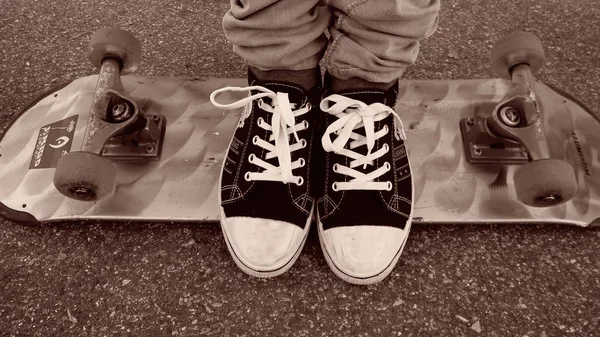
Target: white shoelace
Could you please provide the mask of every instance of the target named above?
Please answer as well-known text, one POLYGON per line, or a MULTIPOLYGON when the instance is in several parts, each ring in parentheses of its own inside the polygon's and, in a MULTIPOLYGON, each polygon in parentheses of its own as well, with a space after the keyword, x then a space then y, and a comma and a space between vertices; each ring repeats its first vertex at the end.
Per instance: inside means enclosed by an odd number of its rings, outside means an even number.
MULTIPOLYGON (((252 140, 254 144, 268 151, 264 159, 258 157, 253 153, 248 158, 251 163, 264 169, 262 172, 245 172, 245 179, 249 181, 279 181, 285 183, 294 183, 301 186, 305 180, 300 176, 294 176, 292 170, 305 166, 305 160, 301 158, 293 162, 291 160, 291 153, 305 147, 308 143, 303 139, 299 139, 297 132, 308 129, 308 123, 295 124, 295 118, 307 113, 311 108, 309 103, 296 110, 296 105, 290 102, 287 93, 274 92, 262 86, 251 86, 247 87, 227 87, 216 90, 210 96, 211 102, 217 107, 227 109, 235 109, 243 107, 257 99, 259 108, 272 114, 271 126, 260 117, 257 122, 259 127, 272 133, 267 142, 255 135, 252 140), (219 104, 215 98, 219 93, 226 91, 242 92, 246 91, 250 93, 252 89, 260 92, 229 104, 219 104), (280 166, 273 165, 265 161, 277 157, 280 166), (289 135, 293 135, 297 143, 290 145, 289 135), (261 99, 265 97, 270 98, 272 105, 266 103, 261 99)), ((242 116, 242 122, 249 116, 242 116)))
POLYGON ((403 124, 400 118, 393 109, 381 103, 375 103, 368 105, 360 101, 339 95, 332 95, 322 100, 320 106, 321 110, 339 118, 327 128, 322 140, 323 148, 327 151, 342 155, 353 159, 348 167, 336 163, 333 168, 334 172, 348 176, 354 179, 346 182, 334 182, 332 188, 337 191, 342 190, 391 190, 392 182, 379 182, 374 181, 390 170, 392 165, 387 162, 368 173, 364 173, 353 169, 361 165, 366 169, 368 165, 374 166, 374 161, 390 151, 388 143, 373 153, 375 141, 388 134, 389 130, 387 126, 375 132, 375 123, 384 119, 390 115, 394 116, 395 133, 396 139, 407 140, 403 128, 403 124), (368 150, 366 156, 351 150, 366 144, 368 150), (365 129, 365 137, 353 131, 361 127, 365 129), (338 135, 332 143, 330 135, 334 134, 338 135))

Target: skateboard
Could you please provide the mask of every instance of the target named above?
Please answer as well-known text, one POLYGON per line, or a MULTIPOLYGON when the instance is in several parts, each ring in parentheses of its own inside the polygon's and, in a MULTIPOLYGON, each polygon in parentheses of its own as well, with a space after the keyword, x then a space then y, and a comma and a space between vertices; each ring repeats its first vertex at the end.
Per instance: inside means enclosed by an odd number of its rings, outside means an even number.
MULTIPOLYGON (((47 93, 27 107, 0 135, 0 215, 12 221, 40 223, 69 220, 219 221, 218 183, 224 156, 243 109, 227 111, 216 108, 208 98, 213 91, 226 86, 246 86, 245 79, 186 79, 171 77, 134 75, 141 53, 141 44, 130 34, 115 28, 106 28, 93 35, 90 44, 90 59, 100 69, 99 74, 77 79, 47 93)), ((396 108, 405 126, 415 188, 414 221, 424 223, 552 223, 587 227, 600 226, 600 119, 571 95, 535 80, 534 76, 544 63, 543 49, 538 37, 518 32, 496 43, 492 51, 492 69, 499 78, 472 80, 401 80, 396 108)), ((224 92, 218 101, 235 101, 242 98, 240 93, 224 92)))

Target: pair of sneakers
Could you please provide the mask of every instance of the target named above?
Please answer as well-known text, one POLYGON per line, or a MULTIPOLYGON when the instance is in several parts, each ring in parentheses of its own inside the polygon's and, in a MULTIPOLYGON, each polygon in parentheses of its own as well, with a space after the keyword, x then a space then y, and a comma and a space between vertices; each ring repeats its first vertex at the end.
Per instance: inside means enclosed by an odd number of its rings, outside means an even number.
POLYGON ((328 265, 339 278, 354 284, 370 284, 380 281, 390 274, 403 250, 410 229, 412 217, 413 183, 406 147, 402 121, 393 109, 397 98, 397 83, 388 90, 365 89, 334 92, 331 88, 331 77, 326 74, 324 88, 320 83, 307 90, 298 85, 281 81, 261 81, 249 70, 248 76, 249 88, 226 87, 211 93, 211 100, 215 106, 228 109, 244 108, 241 118, 233 136, 221 171, 219 199, 222 231, 228 248, 237 266, 247 274, 258 277, 272 277, 285 273, 297 259, 305 243, 312 220, 316 219, 321 246, 328 265), (217 95, 224 91, 248 91, 248 97, 232 103, 218 103, 217 95))

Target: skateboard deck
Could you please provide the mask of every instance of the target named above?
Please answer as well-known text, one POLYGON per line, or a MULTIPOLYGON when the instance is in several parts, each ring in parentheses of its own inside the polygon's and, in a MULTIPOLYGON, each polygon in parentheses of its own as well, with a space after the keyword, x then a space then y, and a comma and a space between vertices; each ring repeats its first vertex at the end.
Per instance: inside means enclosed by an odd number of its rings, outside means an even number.
MULTIPOLYGON (((52 182, 57 161, 61 155, 81 149, 98 75, 78 79, 44 96, 25 109, 8 128, 0 132, 0 215, 12 221, 45 222, 68 220, 132 220, 155 221, 219 221, 219 208, 217 198, 220 170, 229 142, 242 110, 226 111, 214 107, 208 98, 213 90, 226 86, 246 86, 244 79, 212 79, 206 80, 130 75, 121 77, 123 85, 146 115, 158 114, 165 116, 167 125, 160 161, 142 163, 116 162, 117 176, 115 192, 105 199, 95 202, 78 201, 66 197, 57 191, 52 182)), ((597 116, 568 94, 539 82, 535 83, 538 102, 544 110, 544 127, 553 158, 565 160, 574 167, 578 183, 577 194, 567 203, 545 208, 527 206, 517 200, 512 177, 518 165, 470 164, 465 157, 459 125, 462 118, 487 116, 512 85, 510 81, 498 79, 401 81, 397 110, 405 126, 409 156, 412 165, 415 187, 414 221, 426 223, 556 223, 586 227, 597 226, 600 221, 600 122, 597 116)), ((241 99, 240 93, 223 93, 219 100, 223 102, 241 99)))

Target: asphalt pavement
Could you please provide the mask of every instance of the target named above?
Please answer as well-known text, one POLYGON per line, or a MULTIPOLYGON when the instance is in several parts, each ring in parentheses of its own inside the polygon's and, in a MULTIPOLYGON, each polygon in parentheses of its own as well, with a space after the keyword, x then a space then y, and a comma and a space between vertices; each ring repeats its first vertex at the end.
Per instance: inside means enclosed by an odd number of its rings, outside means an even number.
MULTIPOLYGON (((485 336, 600 336, 600 231, 552 225, 414 225, 407 247, 392 275, 380 284, 364 287, 349 285, 335 277, 326 264, 313 230, 300 258, 289 272, 278 278, 265 280, 248 277, 236 268, 228 253, 217 224, 94 222, 28 226, 0 220, 0 336, 485 336)), ((31 100, 55 85, 96 72, 87 59, 87 44, 94 31, 106 26, 119 26, 131 31, 143 42, 142 74, 193 77, 245 77, 245 63, 233 53, 221 30, 221 20, 229 1, 185 0, 174 2, 150 0, 115 1, 0 0, 0 127, 5 127, 31 100)), ((570 92, 595 112, 600 112, 600 2, 593 0, 537 0, 515 1, 443 0, 439 30, 423 43, 419 60, 403 77, 417 79, 490 78, 489 53, 493 43, 506 34, 519 29, 535 33, 544 41, 548 62, 537 78, 570 92)))

